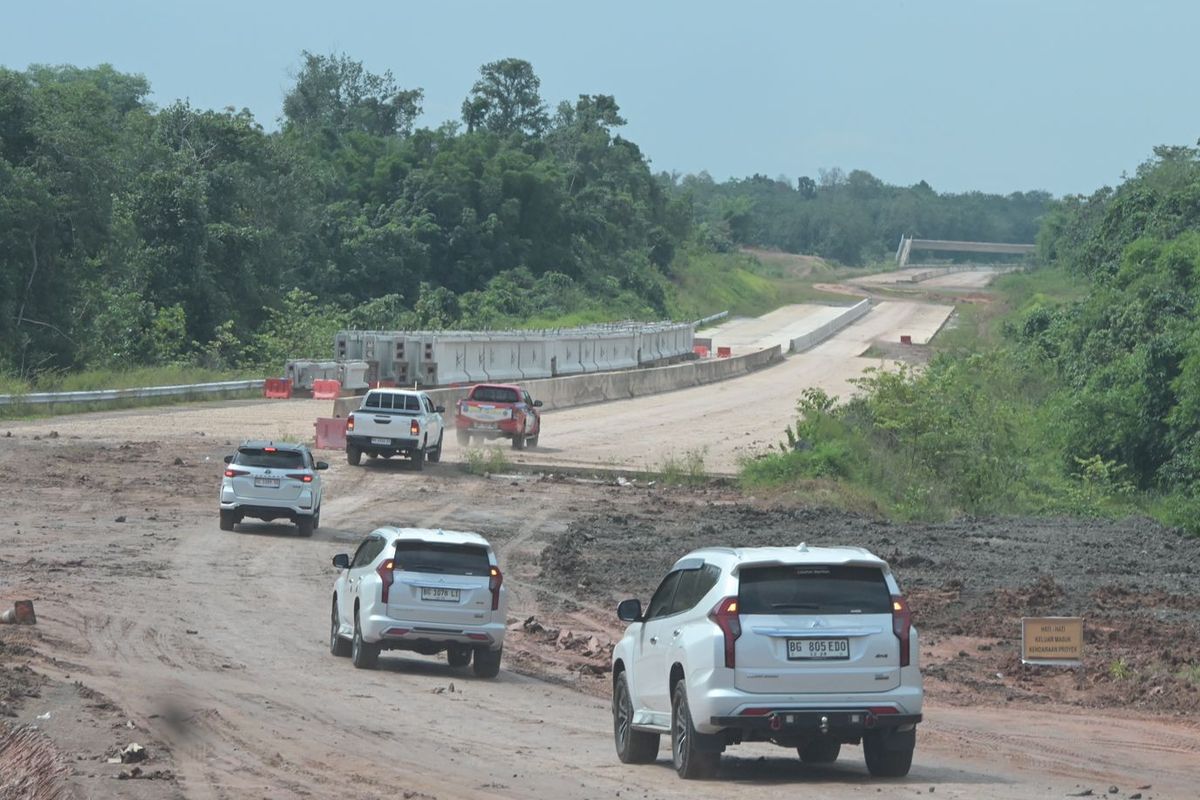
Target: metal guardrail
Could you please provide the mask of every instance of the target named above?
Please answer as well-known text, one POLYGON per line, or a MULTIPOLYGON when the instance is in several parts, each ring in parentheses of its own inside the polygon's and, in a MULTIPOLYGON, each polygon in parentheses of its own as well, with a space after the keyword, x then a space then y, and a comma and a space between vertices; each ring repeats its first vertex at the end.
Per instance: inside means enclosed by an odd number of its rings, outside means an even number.
POLYGON ((158 386, 152 387, 65 392, 52 392, 0 395, 0 407, 20 405, 40 406, 162 397, 186 397, 261 389, 264 383, 262 379, 218 382, 184 385, 158 386))
POLYGON ((695 328, 699 328, 728 317, 730 311, 723 311, 695 321, 693 324, 695 328))

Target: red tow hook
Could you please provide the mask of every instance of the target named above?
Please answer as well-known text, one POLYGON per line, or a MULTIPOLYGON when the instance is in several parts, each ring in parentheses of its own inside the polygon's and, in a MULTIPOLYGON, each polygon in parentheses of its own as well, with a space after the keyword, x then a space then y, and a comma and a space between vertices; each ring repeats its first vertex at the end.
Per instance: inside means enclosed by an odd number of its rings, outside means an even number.
POLYGON ((776 714, 772 714, 769 723, 770 730, 777 731, 781 730, 783 726, 783 722, 780 716, 776 714))
POLYGON ((872 712, 868 711, 865 716, 863 724, 865 728, 870 729, 874 728, 877 720, 876 715, 872 712))

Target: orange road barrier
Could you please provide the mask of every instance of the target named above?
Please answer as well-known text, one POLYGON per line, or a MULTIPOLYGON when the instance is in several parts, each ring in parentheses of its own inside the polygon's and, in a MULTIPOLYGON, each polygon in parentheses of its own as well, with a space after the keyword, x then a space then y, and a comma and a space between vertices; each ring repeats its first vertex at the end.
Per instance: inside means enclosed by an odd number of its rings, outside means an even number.
POLYGON ((281 379, 269 378, 264 381, 264 397, 274 399, 289 399, 292 395, 292 382, 288 379, 281 379))
POLYGON ((325 400, 330 399, 337 399, 340 395, 341 385, 338 380, 328 379, 318 379, 313 381, 312 394, 313 398, 325 400))
POLYGON ((346 444, 346 428, 347 420, 343 418, 318 418, 314 424, 316 430, 315 449, 344 449, 346 444))

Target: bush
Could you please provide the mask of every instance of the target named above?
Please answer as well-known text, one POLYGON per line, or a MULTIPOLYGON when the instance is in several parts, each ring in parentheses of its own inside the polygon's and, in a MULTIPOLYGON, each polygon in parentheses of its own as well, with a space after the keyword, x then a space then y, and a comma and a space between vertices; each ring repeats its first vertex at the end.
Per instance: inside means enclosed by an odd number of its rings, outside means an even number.
POLYGON ((487 447, 480 449, 476 448, 468 449, 465 454, 467 471, 472 474, 481 475, 498 474, 509 468, 511 465, 502 447, 487 447))

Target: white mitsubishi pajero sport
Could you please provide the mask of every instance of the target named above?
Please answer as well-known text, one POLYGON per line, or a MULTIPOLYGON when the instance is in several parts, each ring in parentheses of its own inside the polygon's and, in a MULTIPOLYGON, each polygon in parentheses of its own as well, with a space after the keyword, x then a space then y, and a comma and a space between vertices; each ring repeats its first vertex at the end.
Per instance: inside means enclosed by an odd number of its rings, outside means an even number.
POLYGON ((613 721, 617 754, 624 763, 649 763, 657 758, 660 735, 670 734, 674 767, 682 778, 711 778, 727 745, 766 740, 785 747, 795 747, 806 764, 836 761, 842 744, 862 744, 868 770, 873 776, 900 777, 909 773, 923 700, 917 633, 907 605, 886 562, 861 548, 800 547, 711 548, 695 551, 680 559, 662 581, 644 614, 639 600, 626 600, 619 605, 618 618, 631 623, 613 653, 613 721))

